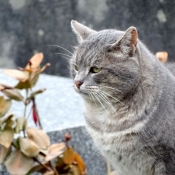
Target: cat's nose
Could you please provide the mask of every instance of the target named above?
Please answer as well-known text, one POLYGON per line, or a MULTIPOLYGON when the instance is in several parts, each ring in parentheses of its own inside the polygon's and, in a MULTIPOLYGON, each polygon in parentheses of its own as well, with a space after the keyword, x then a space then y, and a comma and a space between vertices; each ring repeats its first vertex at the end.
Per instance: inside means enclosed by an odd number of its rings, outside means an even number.
POLYGON ((80 88, 80 87, 83 83, 80 81, 74 81, 74 82, 78 89, 80 88))

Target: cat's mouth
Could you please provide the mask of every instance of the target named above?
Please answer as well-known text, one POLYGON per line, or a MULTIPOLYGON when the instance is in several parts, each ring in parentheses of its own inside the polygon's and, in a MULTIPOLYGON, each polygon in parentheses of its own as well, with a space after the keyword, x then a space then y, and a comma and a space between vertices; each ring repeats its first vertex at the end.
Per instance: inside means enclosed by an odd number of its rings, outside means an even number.
POLYGON ((74 87, 75 91, 82 95, 88 96, 87 95, 89 96, 91 93, 98 93, 99 92, 99 88, 96 86, 82 86, 79 88, 78 89, 75 85, 74 87))

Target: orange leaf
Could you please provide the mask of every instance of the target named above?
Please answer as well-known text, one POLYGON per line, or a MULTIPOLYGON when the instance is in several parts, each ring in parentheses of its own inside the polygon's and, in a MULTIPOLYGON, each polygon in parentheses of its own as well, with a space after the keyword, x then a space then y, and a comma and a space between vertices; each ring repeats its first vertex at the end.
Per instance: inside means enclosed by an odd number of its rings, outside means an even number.
POLYGON ((75 153, 73 149, 74 148, 68 147, 70 148, 67 148, 63 154, 63 160, 65 164, 72 164, 73 160, 74 162, 75 157, 75 153))
POLYGON ((168 59, 168 53, 164 51, 165 52, 157 52, 155 56, 163 63, 166 63, 168 59))
POLYGON ((26 69, 35 69, 39 67, 41 62, 42 62, 43 58, 43 53, 38 53, 36 54, 30 59, 28 65, 27 63, 26 69))
POLYGON ((78 153, 74 152, 75 157, 74 160, 78 165, 77 165, 79 168, 82 174, 84 174, 82 173, 86 174, 86 167, 84 162, 80 155, 78 153))

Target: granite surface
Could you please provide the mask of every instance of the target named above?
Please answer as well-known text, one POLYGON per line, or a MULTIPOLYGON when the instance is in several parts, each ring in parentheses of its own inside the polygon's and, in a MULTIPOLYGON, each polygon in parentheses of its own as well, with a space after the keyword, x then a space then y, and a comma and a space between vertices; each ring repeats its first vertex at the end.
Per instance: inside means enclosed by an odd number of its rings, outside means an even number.
POLYGON ((62 49, 54 46, 47 46, 50 45, 58 45, 72 51, 72 47, 77 43, 76 38, 72 31, 71 32, 70 23, 71 19, 74 19, 97 30, 108 28, 114 28, 122 30, 126 30, 130 26, 136 26, 138 30, 139 36, 141 39, 153 53, 164 50, 169 52, 169 60, 171 61, 175 60, 175 42, 174 44, 175 38, 175 1, 159 0, 155 1, 141 0, 136 1, 126 0, 66 0, 62 1, 56 0, 0 0, 0 67, 8 66, 24 66, 29 58, 36 52, 43 52, 45 56, 45 62, 51 62, 52 66, 46 71, 47 73, 65 76, 69 76, 66 59, 55 53, 61 53, 68 54, 67 58, 71 55, 62 49))

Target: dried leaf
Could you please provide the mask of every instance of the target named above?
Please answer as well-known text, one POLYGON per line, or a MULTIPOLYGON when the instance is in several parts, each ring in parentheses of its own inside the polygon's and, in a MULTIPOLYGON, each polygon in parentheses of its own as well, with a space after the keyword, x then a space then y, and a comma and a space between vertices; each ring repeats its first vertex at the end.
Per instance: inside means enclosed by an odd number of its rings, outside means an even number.
POLYGON ((32 93, 31 94, 29 98, 28 97, 29 100, 39 94, 43 93, 46 89, 44 88, 42 89, 38 89, 40 90, 35 91, 32 93))
POLYGON ((47 63, 47 64, 43 66, 40 70, 40 73, 44 71, 46 68, 50 66, 50 63, 47 63))
POLYGON ((7 113, 11 106, 11 100, 8 99, 7 101, 3 96, 0 96, 0 117, 1 117, 7 113))
MULTIPOLYGON (((40 165, 36 164, 38 165, 33 166, 30 170, 28 174, 28 175, 32 175, 33 173, 40 172, 42 174, 46 172, 47 171, 46 168, 39 164, 40 165)), ((45 164, 44 163, 44 165, 45 165, 45 164)))
POLYGON ((18 133, 21 131, 26 129, 27 125, 27 119, 24 117, 19 117, 16 119, 16 123, 15 132, 18 133))
POLYGON ((74 152, 75 156, 74 161, 76 162, 79 169, 82 174, 86 174, 86 167, 84 162, 80 155, 76 152, 74 152))
POLYGON ((12 152, 10 156, 9 156, 5 162, 6 167, 9 172, 13 175, 24 175, 29 172, 29 171, 32 167, 34 162, 33 161, 32 159, 24 155, 21 151, 17 150, 17 151, 12 152))
POLYGON ((32 87, 35 86, 39 78, 40 73, 38 72, 33 72, 35 73, 31 73, 30 83, 32 87))
POLYGON ((71 165, 71 167, 69 173, 71 175, 82 175, 77 165, 71 165))
POLYGON ((168 53, 164 51, 165 52, 157 52, 155 56, 163 63, 166 63, 168 59, 168 53))
POLYGON ((73 160, 74 162, 75 157, 75 153, 73 149, 74 148, 68 147, 63 154, 63 160, 65 164, 72 164, 73 160))
POLYGON ((6 89, 2 90, 2 94, 3 93, 8 97, 11 99, 18 101, 23 101, 24 98, 21 94, 17 89, 13 88, 14 89, 6 89))
POLYGON ((6 147, 7 148, 9 148, 13 140, 14 134, 14 130, 11 128, 7 128, 3 130, 0 134, 0 144, 6 147))
POLYGON ((36 54, 30 59, 28 65, 27 63, 26 69, 34 69, 38 68, 43 59, 43 53, 38 53, 36 54))
POLYGON ((32 72, 29 78, 29 79, 24 82, 19 82, 15 87, 15 88, 20 89, 29 89, 34 86, 35 86, 35 85, 37 82, 39 78, 39 73, 35 73, 34 71, 34 73, 32 72))
POLYGON ((20 89, 30 89, 31 88, 31 84, 30 84, 29 80, 24 81, 26 82, 19 82, 15 87, 15 88, 20 89))
POLYGON ((48 149, 47 156, 46 154, 45 160, 46 162, 51 160, 55 158, 61 154, 65 151, 66 147, 65 143, 59 143, 57 144, 52 144, 48 149))
POLYGON ((3 163, 7 156, 10 152, 11 151, 11 147, 7 148, 1 145, 0 150, 0 164, 3 163))
POLYGON ((47 172, 42 175, 55 175, 55 172, 53 171, 47 171, 47 172))
POLYGON ((14 120, 12 118, 6 122, 5 128, 14 128, 15 124, 16 124, 14 120))
POLYGON ((34 156, 38 155, 38 154, 40 150, 38 146, 39 145, 35 145, 37 144, 31 140, 27 138, 20 137, 19 139, 19 143, 21 150, 26 156, 30 157, 34 157, 34 156))
POLYGON ((12 69, 5 69, 4 72, 5 74, 14 78, 22 82, 24 82, 29 78, 29 74, 23 71, 12 69))
POLYGON ((12 119, 14 115, 13 114, 9 114, 11 115, 8 115, 4 117, 0 118, 0 125, 1 125, 7 122, 12 119))
POLYGON ((47 134, 42 130, 35 128, 27 128, 26 132, 27 132, 28 137, 38 145, 40 149, 47 149, 50 145, 50 140, 47 134))

